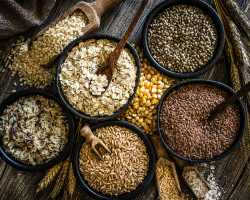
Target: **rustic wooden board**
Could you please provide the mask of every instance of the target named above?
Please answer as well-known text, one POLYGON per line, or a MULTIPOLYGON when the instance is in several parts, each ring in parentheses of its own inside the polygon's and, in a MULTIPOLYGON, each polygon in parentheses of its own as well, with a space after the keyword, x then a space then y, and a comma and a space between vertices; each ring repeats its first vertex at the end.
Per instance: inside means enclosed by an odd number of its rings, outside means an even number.
MULTIPOLYGON (((223 195, 223 199, 229 199, 233 200, 240 199, 245 200, 250 199, 250 179, 249 150, 245 149, 241 143, 234 152, 222 159, 214 163, 216 171, 216 180, 218 180, 224 191, 223 195)), ((54 182, 44 191, 36 193, 36 186, 43 176, 45 172, 33 173, 24 172, 13 168, 0 159, 0 199, 9 199, 13 200, 20 199, 24 200, 37 199, 45 200, 50 198, 50 194, 52 190, 54 182)), ((101 21, 101 26, 95 33, 100 33, 107 34, 118 37, 121 37, 130 23, 139 6, 139 0, 126 0, 125 2, 107 12, 103 17, 101 21)), ((20 90, 24 88, 19 85, 15 87, 12 82, 19 83, 18 78, 16 75, 12 77, 8 65, 7 58, 11 49, 11 44, 17 40, 18 36, 14 36, 4 40, 0 40, 0 50, 4 51, 0 54, 0 103, 9 95, 10 95, 12 90, 20 90), (1 71, 5 68, 5 72, 1 71)), ((230 85, 230 79, 229 68, 226 63, 224 55, 222 55, 216 65, 209 71, 198 78, 210 79, 222 82, 230 85)), ((47 20, 43 25, 34 28, 22 34, 26 37, 30 37, 46 26, 49 23, 59 16, 78 1, 76 0, 58 0, 47 20)), ((158 4, 164 0, 150 0, 150 1, 133 33, 129 40, 129 42, 139 45, 140 42, 142 26, 147 14, 158 4)), ((136 198, 138 200, 142 199, 153 200, 158 198, 155 182, 153 181, 148 189, 143 194, 136 198)), ((73 199, 94 199, 90 197, 78 186, 73 199)), ((250 4, 249 0, 238 0, 239 4, 248 14, 250 17, 250 4)), ((245 143, 250 146, 250 130, 247 130, 244 137, 245 143)), ((69 199, 62 191, 56 199, 69 199)), ((46 88, 46 89, 54 91, 54 86, 46 88)), ((182 188, 186 191, 187 189, 182 181, 182 188)), ((213 5, 213 0, 205 0, 212 5, 213 5)))

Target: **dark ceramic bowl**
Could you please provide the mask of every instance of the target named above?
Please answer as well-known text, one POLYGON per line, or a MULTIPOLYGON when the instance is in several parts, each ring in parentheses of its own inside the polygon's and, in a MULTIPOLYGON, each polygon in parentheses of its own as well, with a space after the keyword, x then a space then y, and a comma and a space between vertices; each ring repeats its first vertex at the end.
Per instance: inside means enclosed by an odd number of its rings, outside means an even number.
POLYGON ((92 132, 99 128, 107 126, 112 126, 116 125, 121 127, 125 127, 131 130, 137 134, 143 140, 148 152, 150 160, 149 161, 149 167, 148 172, 143 182, 134 190, 128 193, 126 193, 116 196, 111 196, 103 194, 92 189, 84 179, 80 171, 79 166, 79 153, 83 143, 84 143, 85 139, 81 136, 80 138, 75 146, 73 151, 72 158, 73 168, 75 175, 77 181, 80 185, 87 193, 93 197, 98 199, 109 200, 119 200, 132 199, 136 197, 149 187, 154 175, 156 161, 155 160, 155 154, 152 146, 148 138, 143 131, 136 126, 128 122, 124 121, 107 121, 109 122, 104 122, 97 124, 92 127, 91 128, 92 132))
POLYGON ((144 51, 147 57, 153 66, 161 72, 167 75, 178 78, 189 78, 201 75, 207 71, 216 63, 220 56, 224 48, 225 36, 224 28, 221 20, 216 11, 209 5, 203 1, 199 0, 167 0, 155 7, 147 17, 143 27, 142 34, 142 43, 144 51), (193 72, 181 73, 171 71, 163 67, 155 60, 150 51, 150 49, 148 45, 148 30, 149 26, 155 17, 156 17, 167 8, 176 5, 184 5, 182 4, 188 5, 192 5, 198 7, 210 16, 215 24, 217 31, 218 38, 217 47, 212 58, 211 59, 207 64, 193 72))
POLYGON ((230 87, 220 82, 210 80, 198 79, 194 79, 192 80, 187 80, 179 82, 175 84, 166 90, 162 96, 158 106, 157 117, 157 121, 158 131, 160 135, 161 139, 165 146, 168 152, 169 152, 174 156, 178 158, 189 162, 196 163, 202 163, 211 162, 222 158, 227 155, 235 149, 235 148, 240 142, 243 136, 245 130, 246 122, 246 114, 245 110, 244 105, 241 100, 238 100, 234 103, 238 106, 240 113, 240 126, 238 134, 234 142, 229 149, 228 148, 225 152, 218 156, 216 156, 210 159, 190 159, 182 156, 177 153, 171 149, 165 141, 161 132, 160 125, 160 113, 162 105, 166 97, 174 90, 183 85, 203 83, 204 84, 213 85, 227 92, 232 95, 236 92, 230 87))
POLYGON ((126 110, 132 101, 134 97, 139 83, 140 77, 140 70, 141 70, 139 57, 136 51, 131 44, 127 43, 126 42, 125 48, 129 49, 130 53, 134 56, 137 69, 137 75, 135 83, 135 85, 133 93, 130 97, 126 104, 117 111, 114 113, 110 115, 100 116, 91 116, 80 111, 75 109, 73 106, 71 106, 65 97, 61 88, 61 86, 59 76, 61 73, 61 66, 64 62, 67 57, 68 53, 76 46, 81 42, 83 42, 90 39, 105 39, 112 40, 118 42, 121 40, 112 36, 100 34, 92 34, 90 35, 84 36, 77 39, 70 43, 64 50, 60 57, 57 65, 56 76, 56 81, 57 89, 60 98, 66 107, 73 113, 83 118, 88 120, 101 121, 109 120, 116 117, 126 110))
POLYGON ((68 141, 66 145, 60 154, 55 158, 47 163, 33 166, 25 164, 15 159, 5 152, 5 150, 2 145, 2 141, 0 141, 0 155, 4 161, 5 161, 13 167, 22 170, 26 171, 35 172, 46 170, 54 166, 66 158, 70 150, 73 143, 74 135, 74 121, 71 115, 67 110, 65 107, 57 97, 53 94, 52 93, 37 89, 29 89, 25 90, 19 91, 13 94, 12 94, 1 103, 0 108, 0 117, 3 113, 3 112, 7 106, 13 103, 17 100, 22 97, 33 95, 40 95, 53 100, 59 104, 62 108, 65 113, 66 114, 69 125, 68 141))

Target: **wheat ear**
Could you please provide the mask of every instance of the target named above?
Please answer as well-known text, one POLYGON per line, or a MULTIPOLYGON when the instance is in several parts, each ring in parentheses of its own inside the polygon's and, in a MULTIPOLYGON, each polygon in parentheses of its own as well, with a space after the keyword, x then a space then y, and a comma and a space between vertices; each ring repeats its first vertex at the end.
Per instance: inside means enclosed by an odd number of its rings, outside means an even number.
POLYGON ((45 189, 53 180, 56 176, 60 170, 62 165, 62 162, 60 162, 60 163, 56 165, 52 168, 48 170, 47 171, 44 176, 43 179, 39 182, 38 187, 36 193, 37 191, 37 193, 43 189, 45 189))

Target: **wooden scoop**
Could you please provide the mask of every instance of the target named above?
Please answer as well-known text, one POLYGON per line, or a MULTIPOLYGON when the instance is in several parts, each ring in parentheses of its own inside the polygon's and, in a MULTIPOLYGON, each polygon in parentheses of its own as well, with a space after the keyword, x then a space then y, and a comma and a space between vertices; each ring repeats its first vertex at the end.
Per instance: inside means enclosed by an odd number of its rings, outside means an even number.
POLYGON ((102 146, 107 152, 111 152, 110 151, 106 145, 105 145, 101 139, 95 136, 94 135, 89 127, 90 126, 85 126, 80 130, 80 134, 84 137, 86 138, 86 142, 89 143, 91 143, 91 147, 95 154, 101 159, 102 159, 102 158, 101 154, 97 151, 96 147, 99 146, 99 147, 102 146))
POLYGON ((189 188, 193 193, 196 197, 198 199, 202 198, 198 196, 197 196, 193 188, 190 184, 188 180, 186 179, 185 175, 186 173, 192 171, 190 170, 194 170, 196 173, 196 174, 198 177, 204 184, 207 188, 208 192, 211 188, 210 187, 202 175, 195 166, 190 165, 190 163, 179 159, 173 156, 172 158, 173 158, 175 162, 182 172, 182 177, 189 188))
POLYGON ((107 89, 112 79, 113 74, 117 64, 117 62, 122 51, 128 39, 133 31, 133 30, 141 15, 149 0, 142 0, 142 2, 134 18, 129 27, 128 27, 126 32, 120 41, 115 49, 104 62, 98 69, 95 74, 100 75, 106 75, 107 77, 108 82, 107 86, 104 87, 104 91, 99 95, 95 95, 91 94, 94 96, 101 96, 107 89))
POLYGON ((212 110, 209 115, 207 119, 209 121, 211 121, 215 117, 223 110, 229 105, 233 103, 241 97, 247 95, 250 90, 250 82, 249 82, 244 86, 239 90, 239 91, 227 98, 221 103, 212 110))
POLYGON ((180 197, 182 194, 182 193, 179 182, 178 176, 176 170, 175 164, 174 163, 171 159, 167 153, 165 149, 159 135, 157 134, 153 134, 150 138, 151 141, 155 150, 158 160, 156 164, 156 183, 160 199, 163 199, 161 195, 161 190, 158 176, 157 172, 157 168, 161 167, 162 166, 168 166, 172 169, 176 184, 177 187, 179 191, 180 197))
MULTIPOLYGON (((89 23, 82 30, 82 35, 85 35, 93 32, 100 27, 100 19, 103 14, 109 9, 119 4, 125 0, 96 0, 95 2, 89 3, 83 2, 79 2, 72 7, 66 12, 59 17, 50 24, 43 29, 31 38, 28 47, 30 48, 31 47, 34 40, 35 40, 45 32, 51 27, 52 27, 75 11, 79 9, 80 10, 85 14, 88 19, 89 23)), ((50 66, 59 55, 58 56, 54 56, 45 67, 46 67, 50 66)))

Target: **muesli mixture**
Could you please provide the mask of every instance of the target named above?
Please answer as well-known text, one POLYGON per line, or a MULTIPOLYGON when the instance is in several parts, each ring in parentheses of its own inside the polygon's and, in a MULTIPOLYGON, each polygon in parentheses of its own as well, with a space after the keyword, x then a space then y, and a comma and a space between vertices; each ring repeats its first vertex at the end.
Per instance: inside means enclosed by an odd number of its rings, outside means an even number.
POLYGON ((61 67, 60 81, 62 90, 67 100, 75 109, 91 116, 100 116, 113 114, 115 112, 125 105, 134 91, 137 69, 133 55, 126 49, 123 50, 118 60, 117 67, 107 90, 102 96, 98 97, 91 94, 95 91, 94 95, 100 95, 107 83, 107 76, 97 76, 95 73, 97 70, 115 48, 117 44, 117 42, 105 39, 90 39, 84 42, 81 42, 75 47, 69 53, 65 61, 61 67))
POLYGON ((124 127, 114 126, 109 126, 100 128, 93 132, 93 134, 100 138, 109 149, 112 153, 108 153, 101 147, 100 149, 103 160, 99 159, 94 152, 93 152, 89 143, 84 143, 80 151, 79 160, 79 164, 80 170, 84 178, 90 186, 95 190, 104 194, 113 195, 117 195, 132 191, 141 183, 142 183, 147 174, 148 169, 149 165, 149 157, 146 146, 141 138, 136 134, 130 130, 124 127))
POLYGON ((55 158, 64 148, 68 140, 69 125, 67 119, 67 118, 62 109, 55 101, 39 95, 32 95, 34 96, 22 97, 20 98, 12 104, 7 106, 0 119, 0 135, 4 148, 8 154, 25 164, 32 165, 44 164, 55 158))

